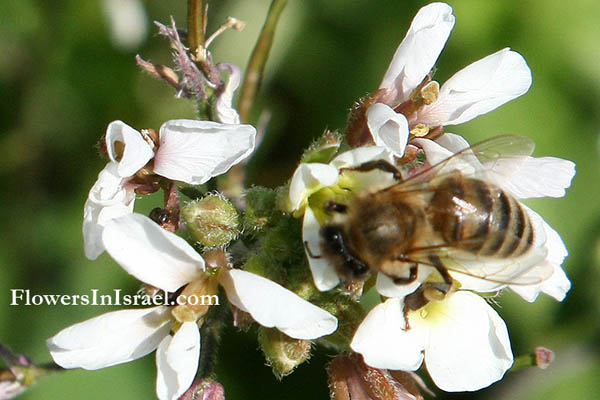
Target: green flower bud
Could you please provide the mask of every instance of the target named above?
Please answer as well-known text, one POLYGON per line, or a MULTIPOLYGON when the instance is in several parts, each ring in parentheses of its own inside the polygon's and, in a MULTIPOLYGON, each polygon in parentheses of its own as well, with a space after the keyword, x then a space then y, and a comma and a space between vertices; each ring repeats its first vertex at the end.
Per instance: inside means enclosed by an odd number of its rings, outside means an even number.
POLYGON ((337 132, 333 132, 326 130, 322 136, 315 140, 303 154, 301 158, 301 162, 306 163, 313 163, 317 162, 322 163, 329 163, 336 153, 342 142, 342 135, 337 132))
POLYGON ((313 304, 329 312, 338 319, 338 329, 332 334, 318 340, 322 343, 333 346, 340 349, 349 349, 349 345, 356 330, 365 317, 365 312, 360 304, 350 296, 340 291, 334 290, 326 292, 322 292, 310 299, 313 304))
POLYGON ((262 187, 254 187, 245 192, 246 209, 243 218, 245 230, 252 231, 259 231, 263 229, 267 226, 275 224, 281 214, 277 209, 276 204, 276 193, 274 190, 262 187))
POLYGON ((306 340, 294 339, 274 328, 267 328, 260 326, 258 334, 258 340, 267 362, 272 368, 273 372, 278 379, 280 379, 289 374, 299 365, 310 357, 311 347, 311 341, 306 340))
POLYGON ((225 198, 218 194, 210 194, 199 200, 193 201, 184 206, 181 211, 181 215, 186 223, 191 236, 195 240, 204 246, 212 248, 226 246, 239 235, 241 228, 240 219, 236 208, 225 198))

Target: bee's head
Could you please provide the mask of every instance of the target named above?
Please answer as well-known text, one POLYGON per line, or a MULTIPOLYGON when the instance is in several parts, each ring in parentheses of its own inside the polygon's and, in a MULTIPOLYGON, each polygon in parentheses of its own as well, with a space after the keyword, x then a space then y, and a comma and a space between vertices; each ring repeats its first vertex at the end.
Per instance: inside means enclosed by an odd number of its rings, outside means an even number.
POLYGON ((369 271, 367 265, 363 262, 350 251, 347 246, 344 231, 341 225, 332 224, 322 226, 320 231, 321 239, 321 247, 325 255, 335 264, 338 271, 342 278, 350 278, 350 280, 363 279, 369 271))

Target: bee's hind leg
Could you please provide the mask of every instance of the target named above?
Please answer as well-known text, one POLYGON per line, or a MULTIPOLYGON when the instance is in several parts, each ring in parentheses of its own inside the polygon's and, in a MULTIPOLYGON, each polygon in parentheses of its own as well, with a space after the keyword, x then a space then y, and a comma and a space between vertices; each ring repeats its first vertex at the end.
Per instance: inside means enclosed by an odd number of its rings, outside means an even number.
POLYGON ((433 265, 444 280, 444 285, 437 285, 436 289, 443 293, 444 295, 448 293, 452 287, 454 283, 454 281, 452 277, 444 266, 440 259, 437 255, 432 255, 429 257, 432 267, 433 265))
POLYGON ((389 162, 385 160, 374 160, 372 161, 366 162, 355 167, 347 168, 341 168, 340 171, 341 172, 345 170, 357 171, 366 172, 373 170, 378 169, 385 172, 392 173, 395 180, 403 180, 400 171, 393 165, 389 162))

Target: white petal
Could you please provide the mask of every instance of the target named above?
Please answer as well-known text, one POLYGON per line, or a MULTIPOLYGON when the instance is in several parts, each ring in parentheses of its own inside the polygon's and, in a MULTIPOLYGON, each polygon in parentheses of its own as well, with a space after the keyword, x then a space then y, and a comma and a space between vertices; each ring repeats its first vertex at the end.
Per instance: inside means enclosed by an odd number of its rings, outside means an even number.
POLYGON ((266 327, 275 327, 290 337, 298 339, 313 339, 333 333, 337 328, 337 320, 333 315, 301 298, 289 290, 263 277, 241 270, 231 270, 222 274, 221 283, 230 302, 240 309, 249 313, 255 321, 266 327))
POLYGON ((409 135, 409 131, 408 122, 405 116, 396 112, 388 106, 382 103, 376 103, 367 109, 367 123, 376 145, 385 147, 399 157, 403 156, 409 135))
POLYGON ((150 145, 146 142, 138 131, 121 121, 114 121, 109 124, 106 134, 106 145, 110 160, 119 163, 118 172, 121 177, 130 177, 147 164, 154 154, 150 145), (114 145, 117 141, 124 144, 124 150, 120 161, 114 145))
POLYGON ((64 368, 81 368, 93 370, 127 362, 142 357, 156 349, 159 343, 169 333, 171 317, 167 307, 160 306, 146 309, 124 310, 107 313, 64 329, 47 341, 48 348, 55 362, 64 368))
POLYGON ((187 120, 171 120, 162 125, 160 129, 160 146, 154 158, 154 172, 167 178, 195 185, 204 183, 212 177, 222 174, 247 157, 254 149, 256 132, 255 128, 249 125, 225 124, 209 121, 187 120))
POLYGON ((435 140, 435 142, 448 150, 452 153, 457 153, 460 151, 470 147, 470 145, 467 140, 462 137, 462 136, 446 132, 441 136, 435 140))
POLYGON ((343 153, 334 158, 329 164, 338 169, 345 168, 353 168, 370 161, 382 159, 393 163, 393 156, 386 147, 380 146, 369 146, 365 147, 360 147, 343 153))
MULTIPOLYGON (((408 318, 415 330, 429 328, 429 343, 425 349, 425 364, 432 379, 439 388, 446 391, 473 391, 486 387, 502 378, 513 362, 513 358, 506 326, 504 322, 484 299, 472 293, 460 291, 450 295, 443 301, 432 303, 426 306, 427 316, 421 322, 408 318)), ((417 310, 412 316, 421 315, 417 310)))
MULTIPOLYGON (((552 157, 543 157, 539 158, 529 157, 512 157, 504 162, 494 161, 493 166, 487 176, 497 184, 517 198, 560 197, 565 196, 565 189, 569 187, 575 174, 575 163, 568 160, 552 157)), ((461 136, 450 133, 446 133, 436 140, 437 144, 450 151, 444 156, 429 146, 428 152, 433 153, 432 157, 438 160, 469 147, 469 143, 461 136)))
POLYGON ((118 164, 114 162, 109 162, 105 168, 99 174, 97 180, 90 190, 88 197, 84 206, 84 215, 82 228, 84 241, 84 249, 86 257, 91 260, 94 260, 104 252, 104 246, 101 239, 102 231, 107 221, 120 216, 131 213, 133 209, 135 197, 133 190, 125 189, 122 185, 123 178, 117 173, 118 164))
POLYGON ((532 82, 531 72, 524 59, 520 54, 505 48, 466 67, 457 73, 441 86, 438 100, 430 105, 426 106, 419 112, 418 121, 431 126, 460 124, 493 110, 501 105, 518 97, 527 92, 532 82))
POLYGON ((304 215, 302 231, 303 237, 303 241, 309 249, 305 249, 306 254, 312 274, 314 283, 318 290, 323 291, 327 291, 333 288, 339 284, 340 280, 335 268, 328 260, 319 254, 320 248, 320 226, 311 208, 307 207, 304 215), (307 250, 309 250, 320 257, 311 257, 307 250))
POLYGON ((553 157, 543 157, 539 158, 527 157, 518 170, 511 174, 510 179, 502 184, 502 187, 518 198, 557 197, 563 197, 565 194, 565 189, 569 187, 575 174, 575 164, 570 161, 553 157))
POLYGON ((423 360, 422 351, 424 347, 423 339, 425 339, 418 330, 413 329, 405 330, 405 320, 403 310, 403 302, 397 298, 392 298, 383 303, 378 305, 370 311, 356 331, 350 346, 356 352, 362 354, 366 363, 371 366, 376 368, 398 370, 415 370, 419 368, 423 360))
POLYGON ((169 292, 173 292, 185 284, 197 278, 204 271, 204 260, 184 239, 162 228, 152 220, 140 214, 130 214, 107 222, 102 235, 102 240, 107 251, 115 261, 129 273, 141 281, 169 292))
POLYGON ((338 172, 336 168, 328 164, 314 163, 301 163, 293 174, 290 184, 289 193, 290 208, 292 211, 301 209, 305 202, 311 194, 324 187, 333 185, 337 182, 338 176, 338 172))
POLYGON ((536 285, 511 285, 510 288, 528 302, 532 302, 536 300, 540 292, 544 292, 559 301, 562 301, 571 287, 571 283, 561 266, 568 253, 567 249, 559 234, 536 213, 532 209, 526 208, 530 216, 534 216, 535 219, 541 221, 546 237, 546 241, 545 246, 548 252, 544 262, 544 266, 552 269, 552 275, 541 283, 536 285))
MULTIPOLYGON (((435 269, 423 265, 419 265, 417 276, 417 279, 413 282, 406 284, 395 284, 393 280, 387 276, 381 273, 377 274, 376 289, 383 297, 396 297, 402 299, 407 295, 413 293, 427 278, 435 269)), ((405 276, 408 277, 409 270, 405 276)))
POLYGON ((157 375, 157 380, 156 387, 157 397, 161 400, 177 400, 191 385, 194 379, 197 370, 200 352, 200 335, 198 327, 195 322, 184 322, 173 337, 169 336, 165 337, 158 347, 156 355, 157 375))
POLYGON ((380 85, 381 87, 392 91, 385 99, 385 103, 394 106, 408 99, 410 94, 423 80, 433 67, 447 40, 454 25, 455 18, 452 14, 452 8, 444 3, 432 3, 420 9, 414 18, 405 37, 397 49, 380 85))
POLYGON ((239 86, 241 79, 241 73, 239 67, 233 64, 227 63, 219 63, 216 67, 220 70, 226 70, 230 73, 225 89, 218 97, 215 105, 215 109, 219 122, 226 124, 239 124, 240 122, 239 114, 237 112, 232 106, 233 95, 239 86))

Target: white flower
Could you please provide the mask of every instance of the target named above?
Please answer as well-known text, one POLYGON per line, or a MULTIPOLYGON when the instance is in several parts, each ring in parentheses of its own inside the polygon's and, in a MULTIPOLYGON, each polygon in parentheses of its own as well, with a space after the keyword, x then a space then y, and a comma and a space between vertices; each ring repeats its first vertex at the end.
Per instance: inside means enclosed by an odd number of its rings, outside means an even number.
POLYGON ((133 210, 135 195, 133 188, 127 188, 123 183, 127 180, 118 174, 118 164, 114 162, 109 162, 106 166, 99 174, 97 180, 90 190, 88 197, 84 206, 84 216, 82 229, 84 238, 84 248, 85 254, 88 259, 94 260, 103 253, 104 247, 101 240, 103 227, 107 221, 125 214, 131 213, 133 210))
POLYGON ((320 240, 319 236, 320 224, 313 210, 307 206, 310 197, 323 189, 329 190, 333 194, 342 197, 351 195, 366 190, 380 189, 395 183, 392 174, 376 170, 360 173, 350 179, 345 179, 344 168, 353 168, 370 161, 378 160, 393 161, 393 155, 385 147, 377 146, 357 148, 343 153, 334 158, 329 164, 317 163, 301 163, 292 176, 289 191, 289 203, 290 211, 304 211, 303 228, 303 240, 307 245, 306 252, 315 285, 320 292, 330 290, 338 284, 340 280, 334 267, 324 258, 311 257, 309 251, 316 251, 319 247, 320 240))
POLYGON ((446 391, 473 391, 486 387, 500 379, 514 362, 506 325, 496 312, 479 296, 469 292, 460 291, 447 295, 444 300, 431 302, 418 311, 409 311, 407 317, 411 329, 406 329, 402 299, 392 298, 372 309, 357 330, 351 343, 351 348, 362 355, 368 365, 378 368, 396 370, 417 370, 424 361, 431 378, 437 386, 446 391))
POLYGON ((516 98, 527 92, 532 82, 531 71, 521 55, 507 48, 503 49, 472 64, 459 71, 441 86, 438 94, 435 89, 431 98, 426 103, 417 103, 411 96, 431 71, 449 36, 455 21, 451 7, 444 3, 432 3, 419 10, 412 23, 406 36, 397 49, 380 85, 380 93, 376 103, 367 110, 367 121, 375 143, 379 145, 385 145, 398 156, 403 155, 400 151, 408 137, 409 128, 421 123, 429 128, 463 123, 495 109, 503 104, 516 98), (406 123, 402 122, 403 118, 393 109, 407 102, 414 102, 410 107, 399 107, 401 112, 405 113, 406 123), (398 140, 403 140, 402 146, 396 147, 398 140))
POLYGON ((157 151, 146 139, 144 135, 121 121, 114 121, 109 124, 106 134, 106 146, 110 161, 100 175, 90 191, 84 210, 83 232, 85 253, 89 259, 96 259, 105 249, 100 239, 104 225, 108 220, 133 211, 135 196, 134 189, 142 184, 134 184, 130 179, 153 159, 152 169, 154 173, 167 178, 195 185, 204 183, 213 177, 224 173, 230 168, 250 155, 254 148, 256 131, 251 125, 225 124, 209 121, 183 120, 171 120, 162 125, 159 132, 159 145, 157 151))
MULTIPOLYGON (((65 368, 76 368, 97 369, 137 359, 157 349, 157 392, 160 399, 177 399, 191 384, 196 371, 200 346, 200 338, 196 321, 180 320, 181 325, 173 336, 169 335, 175 319, 169 307, 162 306, 143 310, 125 310, 108 313, 65 329, 47 341, 54 361, 65 368)), ((174 292, 184 285, 213 278, 207 276, 203 259, 185 240, 161 228, 149 218, 139 214, 127 214, 107 222, 102 232, 103 242, 108 253, 128 272, 141 281, 168 292, 174 292)), ((230 302, 253 317, 256 322, 267 327, 274 327, 291 337, 299 339, 314 339, 334 332, 337 328, 337 321, 334 316, 306 301, 287 289, 265 278, 242 270, 233 269, 219 272, 215 277, 223 288, 230 302)))

